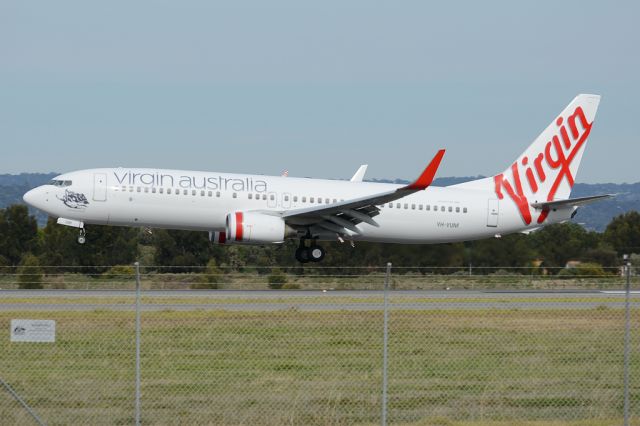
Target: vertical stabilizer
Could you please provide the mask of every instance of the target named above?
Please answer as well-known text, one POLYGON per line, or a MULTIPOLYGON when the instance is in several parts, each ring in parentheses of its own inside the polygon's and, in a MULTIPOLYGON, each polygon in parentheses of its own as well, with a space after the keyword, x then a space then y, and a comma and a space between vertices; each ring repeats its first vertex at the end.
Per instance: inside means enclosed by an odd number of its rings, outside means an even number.
POLYGON ((499 200, 508 199, 516 204, 526 225, 531 224, 534 220, 541 224, 549 212, 544 210, 537 217, 533 217, 530 204, 547 201, 560 200, 569 198, 594 120, 600 99, 600 95, 582 94, 576 97, 548 126, 520 156, 503 172, 490 178, 454 185, 461 188, 492 189, 499 200))

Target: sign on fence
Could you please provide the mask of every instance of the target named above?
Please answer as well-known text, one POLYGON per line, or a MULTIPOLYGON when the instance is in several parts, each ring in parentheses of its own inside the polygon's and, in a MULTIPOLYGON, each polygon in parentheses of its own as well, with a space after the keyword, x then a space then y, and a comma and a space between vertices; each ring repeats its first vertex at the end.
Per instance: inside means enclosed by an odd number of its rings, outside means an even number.
POLYGON ((55 342, 55 320, 40 320, 18 319, 12 319, 11 322, 10 338, 11 342, 55 342))

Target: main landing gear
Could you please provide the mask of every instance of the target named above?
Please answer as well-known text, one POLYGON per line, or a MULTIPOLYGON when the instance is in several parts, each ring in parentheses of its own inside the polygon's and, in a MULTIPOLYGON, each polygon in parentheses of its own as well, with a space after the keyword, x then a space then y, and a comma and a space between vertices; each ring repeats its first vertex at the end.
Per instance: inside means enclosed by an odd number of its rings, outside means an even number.
POLYGON ((86 241, 86 232, 84 228, 80 228, 79 234, 77 238, 78 245, 79 244, 84 244, 86 241))
POLYGON ((295 259, 301 263, 314 262, 319 262, 323 260, 325 256, 326 252, 322 247, 317 245, 315 239, 311 239, 312 241, 311 245, 308 248, 305 244, 305 240, 310 239, 305 237, 300 239, 300 243, 299 247, 295 250, 295 259))

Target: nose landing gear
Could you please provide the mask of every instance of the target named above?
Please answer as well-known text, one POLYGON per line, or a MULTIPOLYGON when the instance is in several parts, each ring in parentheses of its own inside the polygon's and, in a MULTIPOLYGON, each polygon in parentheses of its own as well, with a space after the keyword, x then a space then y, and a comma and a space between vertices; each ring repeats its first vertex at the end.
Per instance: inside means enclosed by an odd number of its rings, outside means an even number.
POLYGON ((305 237, 300 239, 300 243, 298 247, 295 252, 295 257, 298 262, 302 263, 315 262, 319 262, 323 260, 325 256, 326 252, 321 246, 318 246, 315 239, 313 239, 311 244, 308 248, 305 244, 305 240, 310 239, 305 237))
POLYGON ((79 244, 84 244, 86 241, 86 232, 84 228, 80 228, 79 234, 77 238, 78 245, 79 244))

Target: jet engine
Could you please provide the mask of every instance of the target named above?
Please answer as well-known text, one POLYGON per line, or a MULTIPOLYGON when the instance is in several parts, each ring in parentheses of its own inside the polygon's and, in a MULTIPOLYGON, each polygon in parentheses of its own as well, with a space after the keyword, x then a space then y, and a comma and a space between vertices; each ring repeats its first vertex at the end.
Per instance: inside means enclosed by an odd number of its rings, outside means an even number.
POLYGON ((283 218, 256 212, 234 212, 227 215, 226 222, 226 229, 225 234, 227 243, 239 244, 263 244, 282 243, 286 237, 297 234, 295 230, 286 224, 283 218))

